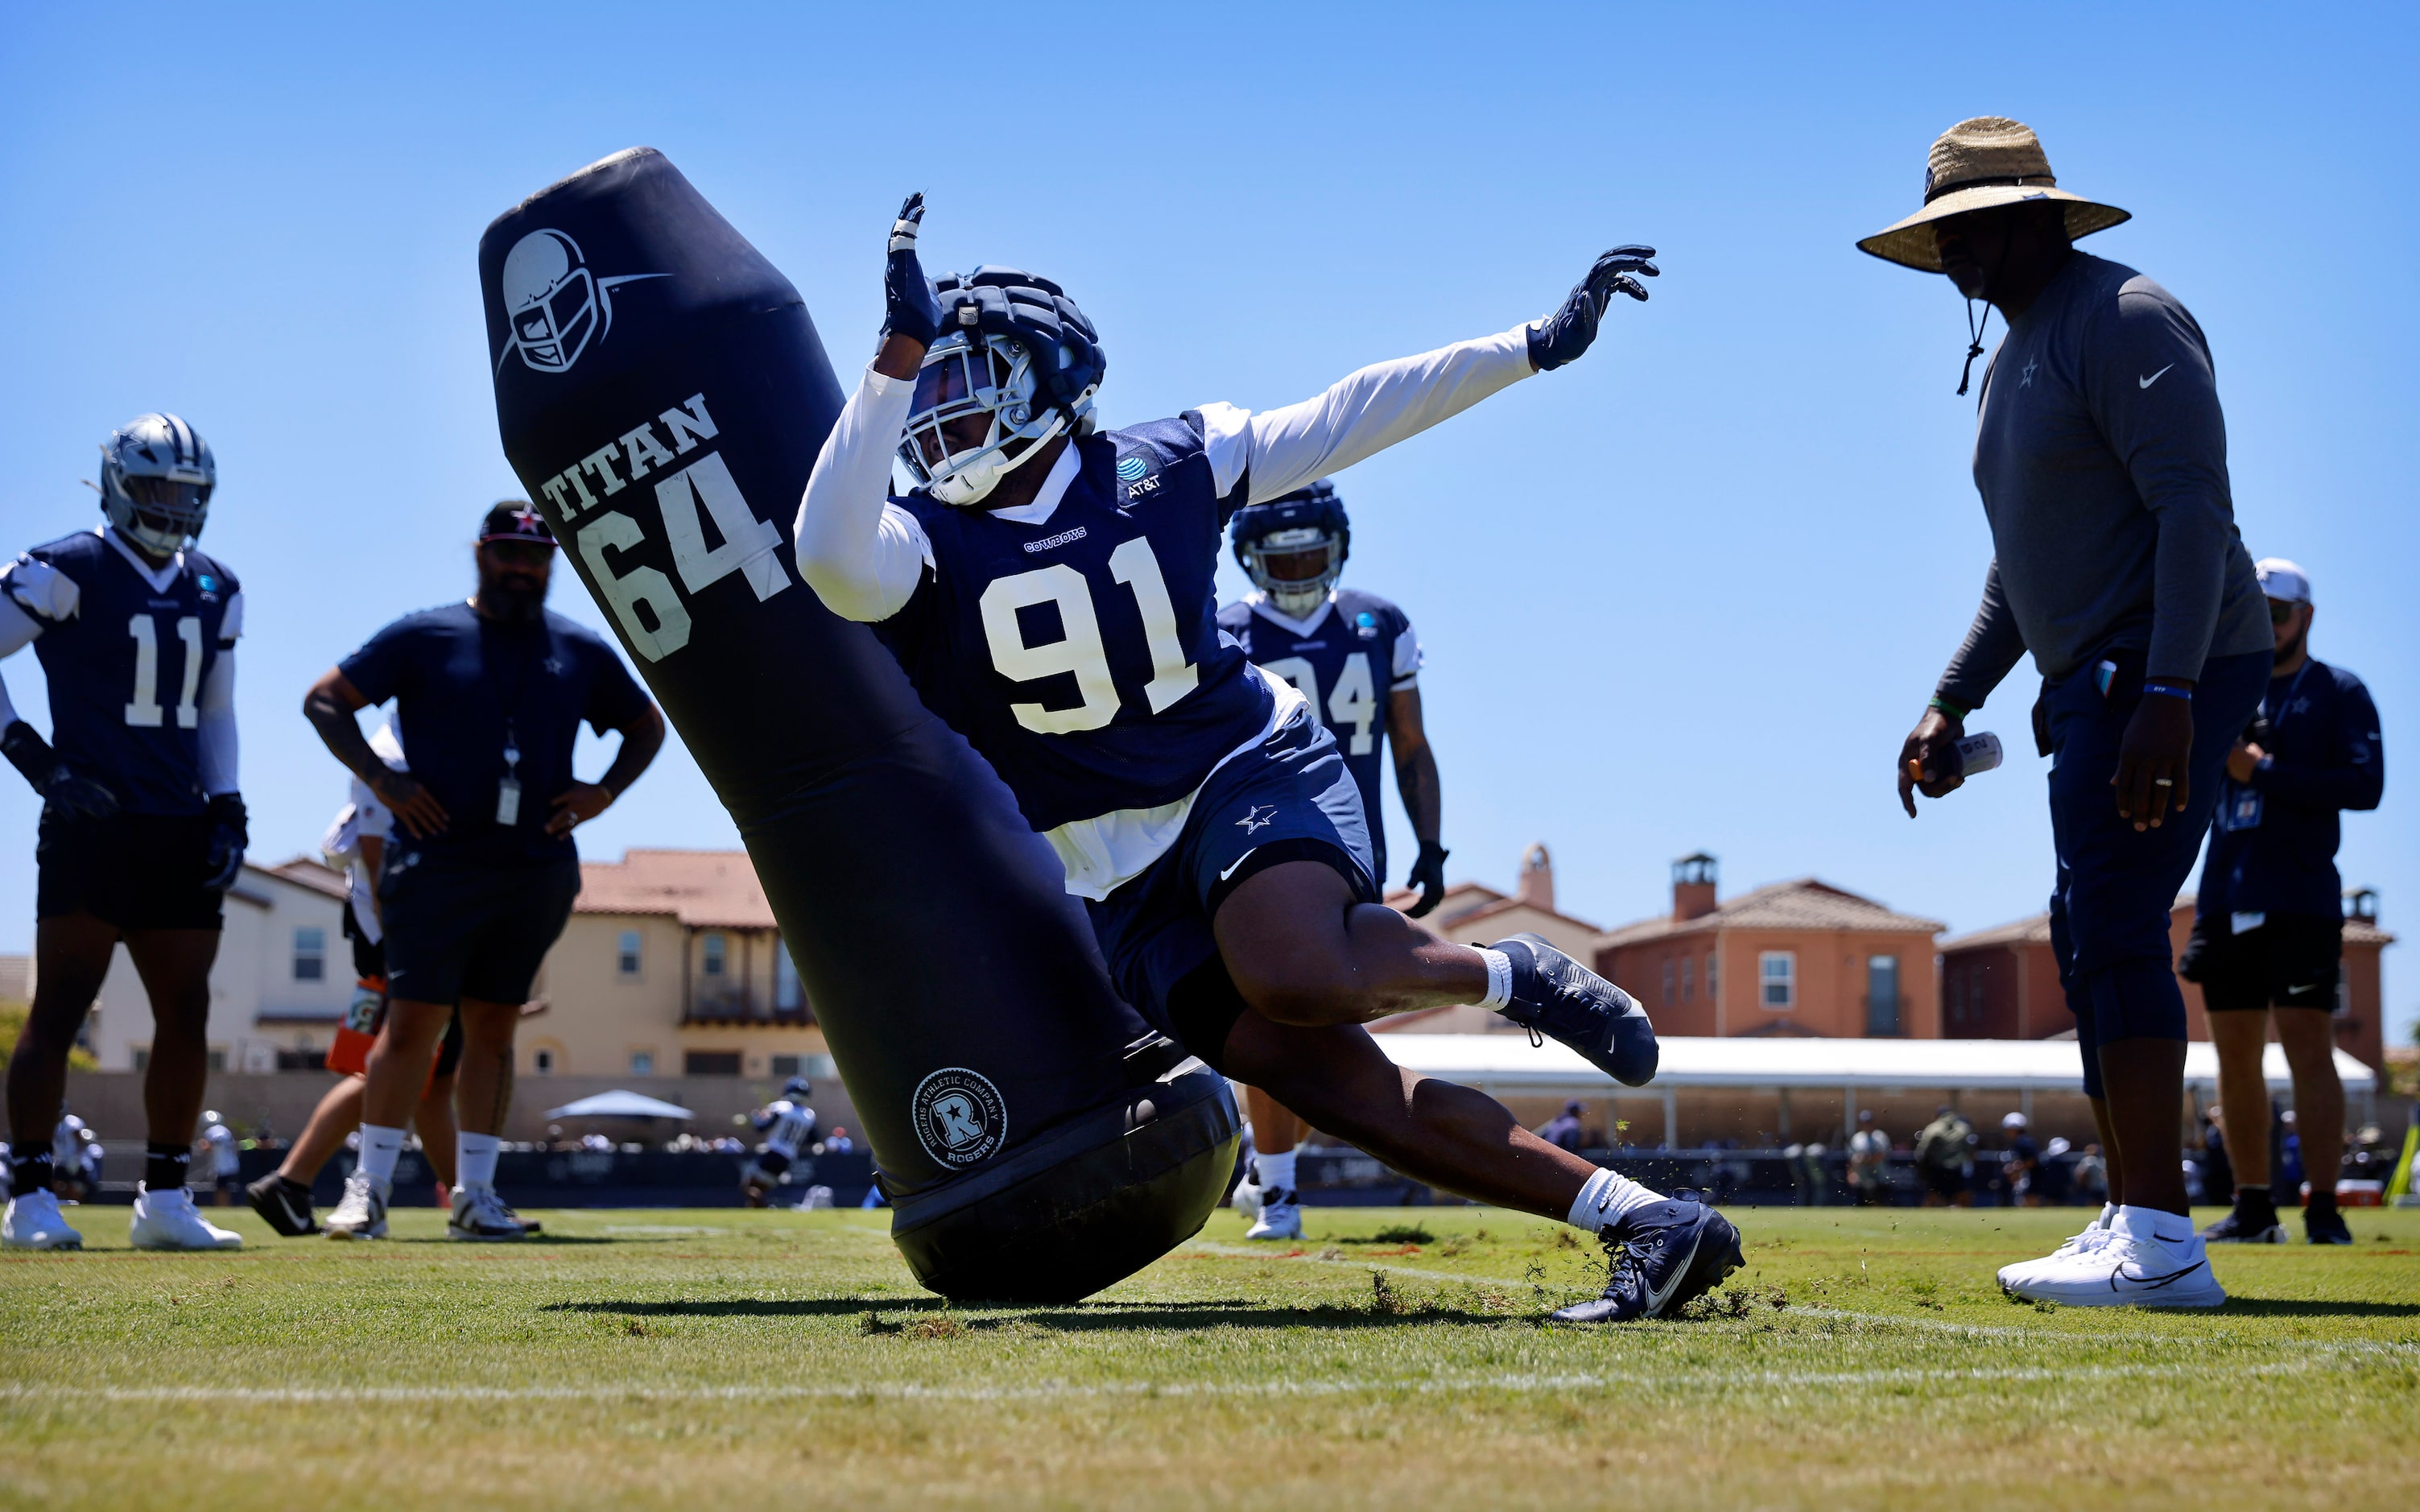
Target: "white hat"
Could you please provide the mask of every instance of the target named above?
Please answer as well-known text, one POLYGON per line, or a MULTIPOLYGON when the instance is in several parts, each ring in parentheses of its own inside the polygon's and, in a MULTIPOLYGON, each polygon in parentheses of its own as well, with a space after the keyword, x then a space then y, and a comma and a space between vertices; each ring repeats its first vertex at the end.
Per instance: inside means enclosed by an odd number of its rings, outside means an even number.
POLYGON ((2310 581, 2304 570, 2289 560, 2282 558, 2265 558, 2255 564, 2257 576, 2266 597, 2276 600, 2306 604, 2313 602, 2310 581))
POLYGON ((2008 1129, 2027 1127, 2028 1121, 2024 1114, 2013 1111, 2007 1114, 2002 1120, 2003 1128, 2008 1129))

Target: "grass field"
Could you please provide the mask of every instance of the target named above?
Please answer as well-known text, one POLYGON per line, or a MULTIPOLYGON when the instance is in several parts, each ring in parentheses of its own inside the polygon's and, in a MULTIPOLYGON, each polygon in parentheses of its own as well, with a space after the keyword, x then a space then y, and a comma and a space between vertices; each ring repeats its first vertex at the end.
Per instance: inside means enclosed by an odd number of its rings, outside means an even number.
POLYGON ((2093 1488, 2193 1504, 2409 1505, 2420 1457, 2420 1212, 2356 1212, 2356 1248, 2233 1250, 2216 1261, 2235 1301, 2218 1315, 2036 1308, 2002 1300, 1992 1270, 2055 1243, 2081 1215, 2063 1211, 1741 1210, 1749 1260, 1712 1317, 1589 1330, 1547 1324, 1544 1310, 1587 1290, 1593 1255, 1544 1223, 1481 1209, 1312 1209, 1297 1254, 1245 1246, 1233 1214, 1145 1273, 1082 1305, 952 1309, 916 1288, 873 1212, 548 1211, 548 1240, 506 1248, 446 1244, 433 1211, 400 1211, 396 1240, 367 1247, 273 1239, 245 1212, 240 1255, 163 1256, 124 1251, 125 1209, 85 1209, 86 1254, 0 1256, 0 1506, 642 1505, 709 1508, 1075 1504, 1373 1506, 1544 1504, 1922 1506, 2074 1505, 2093 1488))

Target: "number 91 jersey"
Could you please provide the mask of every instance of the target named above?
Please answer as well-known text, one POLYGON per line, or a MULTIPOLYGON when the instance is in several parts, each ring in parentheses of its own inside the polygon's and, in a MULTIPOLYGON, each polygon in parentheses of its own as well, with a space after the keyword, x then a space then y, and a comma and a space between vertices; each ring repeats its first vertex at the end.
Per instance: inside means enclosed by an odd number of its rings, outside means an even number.
POLYGON ((1198 413, 1076 440, 1076 475, 1047 517, 1029 523, 978 508, 943 506, 920 493, 892 501, 922 524, 931 554, 929 569, 905 608, 877 626, 930 709, 968 738, 1012 789, 1029 824, 1040 833, 1120 811, 1161 807, 1190 796, 1222 760, 1266 736, 1276 702, 1269 685, 1216 622, 1215 570, 1228 517, 1245 502, 1246 481, 1218 495, 1198 413))
POLYGON ((47 680, 54 747, 70 772, 107 786, 129 813, 196 815, 207 807, 199 762, 200 694, 211 669, 241 631, 240 589, 232 573, 196 549, 187 548, 165 568, 152 569, 116 540, 95 529, 36 547, 0 569, 0 588, 41 628, 33 646, 47 680))
POLYGON ((1294 685, 1308 698, 1314 717, 1334 733, 1363 800, 1382 873, 1385 848, 1380 819, 1381 750, 1386 740, 1389 694, 1415 686, 1422 659, 1419 642, 1404 612, 1390 601, 1355 589, 1340 588, 1304 621, 1282 616, 1259 597, 1225 606, 1218 616, 1222 629, 1240 643, 1247 656, 1264 670, 1294 685))

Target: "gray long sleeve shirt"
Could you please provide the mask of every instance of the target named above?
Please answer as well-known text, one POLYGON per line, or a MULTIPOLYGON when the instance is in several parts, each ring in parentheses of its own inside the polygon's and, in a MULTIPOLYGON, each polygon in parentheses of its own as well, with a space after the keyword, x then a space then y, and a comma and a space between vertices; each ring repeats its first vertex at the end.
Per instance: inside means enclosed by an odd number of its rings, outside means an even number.
POLYGON ((1936 689, 1945 700, 1977 709, 2027 650, 2046 678, 2061 679, 2093 655, 2115 647, 2148 648, 2147 676, 2198 678, 2206 658, 2270 649, 2273 639, 2253 565, 2234 525, 2224 427, 2207 340, 2190 313, 2165 289, 2132 269, 2078 252, 2008 331, 1984 379, 1973 469, 1996 551, 1976 619, 1936 689))

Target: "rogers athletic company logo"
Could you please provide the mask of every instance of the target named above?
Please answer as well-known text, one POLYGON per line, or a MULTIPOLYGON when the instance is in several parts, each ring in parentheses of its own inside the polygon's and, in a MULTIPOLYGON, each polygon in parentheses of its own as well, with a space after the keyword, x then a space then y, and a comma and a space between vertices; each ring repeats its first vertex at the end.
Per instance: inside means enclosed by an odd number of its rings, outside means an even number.
POLYGON ((496 362, 498 372, 516 351, 535 372, 566 372, 594 339, 602 339, 613 324, 613 290, 627 283, 667 276, 657 273, 598 278, 592 273, 579 246, 567 233, 542 228, 523 235, 506 254, 499 273, 499 289, 510 332, 496 362))
POLYGON ((996 1153, 1004 1142, 1007 1124, 1004 1102, 992 1081, 966 1068, 945 1068, 930 1073, 919 1084, 910 1102, 921 1143, 931 1157, 946 1165, 963 1168, 981 1162, 996 1153))

